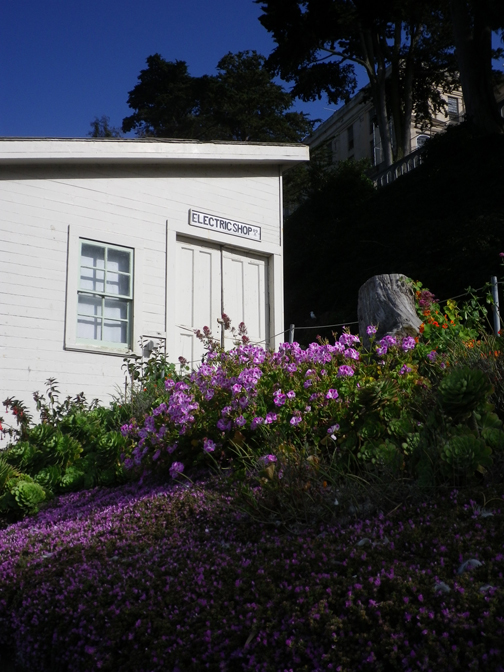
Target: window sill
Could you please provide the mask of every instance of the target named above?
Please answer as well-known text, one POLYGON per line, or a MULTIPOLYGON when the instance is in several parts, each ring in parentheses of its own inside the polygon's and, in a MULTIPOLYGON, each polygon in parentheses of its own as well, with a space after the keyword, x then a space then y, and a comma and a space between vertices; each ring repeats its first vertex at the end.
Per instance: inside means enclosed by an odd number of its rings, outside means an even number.
POLYGON ((70 346, 65 344, 64 349, 67 351, 72 351, 85 352, 89 353, 124 357, 131 356, 136 354, 130 347, 122 349, 99 345, 95 346, 88 344, 75 344, 70 346))

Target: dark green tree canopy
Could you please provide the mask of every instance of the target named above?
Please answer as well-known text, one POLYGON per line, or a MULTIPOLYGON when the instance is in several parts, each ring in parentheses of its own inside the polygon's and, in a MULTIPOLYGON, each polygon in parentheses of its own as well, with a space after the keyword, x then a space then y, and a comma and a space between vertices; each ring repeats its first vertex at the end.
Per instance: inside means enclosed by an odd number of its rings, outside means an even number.
POLYGON ((458 65, 466 109, 466 116, 486 133, 504 133, 504 121, 499 112, 494 93, 494 87, 496 83, 496 73, 492 68, 492 58, 503 58, 503 49, 492 50, 492 32, 500 32, 504 38, 504 0, 449 0, 445 17, 451 21, 458 65))
POLYGON ((201 132, 199 120, 200 102, 210 85, 208 77, 194 78, 189 75, 187 65, 184 61, 168 62, 158 54, 147 57, 147 68, 140 72, 138 84, 129 93, 127 104, 135 113, 123 120, 122 128, 125 133, 134 130, 140 136, 148 136, 182 138, 198 137, 201 132))
POLYGON ((305 100, 313 100, 326 94, 330 103, 346 101, 356 88, 356 66, 362 66, 367 73, 370 96, 374 103, 386 162, 390 163, 409 152, 409 129, 413 113, 428 124, 435 112, 445 105, 437 88, 450 92, 458 83, 452 45, 451 25, 439 21, 442 0, 351 0, 256 0, 264 11, 259 20, 272 35, 277 45, 268 60, 269 66, 284 79, 294 83, 293 94, 305 100))
POLYGON ((186 63, 182 61, 168 62, 158 54, 148 57, 146 69, 141 71, 138 83, 129 94, 128 104, 135 112, 123 120, 123 132, 134 130, 139 136, 148 136, 210 140, 272 142, 298 142, 311 132, 314 123, 303 113, 289 111, 293 104, 293 97, 273 80, 271 73, 265 66, 265 58, 254 51, 248 51, 235 54, 229 53, 218 62, 216 75, 197 77, 190 76, 186 63))

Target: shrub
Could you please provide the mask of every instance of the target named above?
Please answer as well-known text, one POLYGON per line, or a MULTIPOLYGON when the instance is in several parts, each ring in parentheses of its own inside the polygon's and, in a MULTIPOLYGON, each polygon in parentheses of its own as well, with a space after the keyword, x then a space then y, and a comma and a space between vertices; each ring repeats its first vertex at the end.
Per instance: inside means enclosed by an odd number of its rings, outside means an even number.
MULTIPOLYGON (((59 403, 59 393, 55 379, 48 379, 46 395, 34 394, 41 420, 40 424, 32 426, 24 419, 18 431, 13 433, 13 439, 2 455, 3 464, 15 471, 16 476, 0 479, 0 509, 3 513, 20 514, 36 512, 41 503, 60 493, 92 488, 97 485, 112 485, 124 482, 125 475, 121 460, 128 444, 118 429, 118 409, 98 407, 96 401, 88 404, 82 394, 59 403)), ((5 400, 4 405, 13 408, 12 400, 5 400)), ((13 407, 19 409, 19 401, 13 407)))

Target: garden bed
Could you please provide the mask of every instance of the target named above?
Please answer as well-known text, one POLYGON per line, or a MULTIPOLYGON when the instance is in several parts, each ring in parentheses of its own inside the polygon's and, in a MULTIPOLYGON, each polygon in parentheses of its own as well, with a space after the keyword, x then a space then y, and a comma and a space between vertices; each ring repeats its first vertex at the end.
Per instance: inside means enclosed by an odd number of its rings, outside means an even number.
POLYGON ((240 511, 232 489, 213 478, 194 484, 131 484, 113 489, 102 488, 61 497, 57 504, 34 516, 0 531, 0 638, 3 646, 12 646, 21 669, 85 671, 90 669, 150 672, 157 670, 341 670, 503 670, 504 492, 481 489, 477 492, 453 490, 369 514, 365 520, 354 517, 343 526, 338 520, 296 531, 255 522, 240 511))

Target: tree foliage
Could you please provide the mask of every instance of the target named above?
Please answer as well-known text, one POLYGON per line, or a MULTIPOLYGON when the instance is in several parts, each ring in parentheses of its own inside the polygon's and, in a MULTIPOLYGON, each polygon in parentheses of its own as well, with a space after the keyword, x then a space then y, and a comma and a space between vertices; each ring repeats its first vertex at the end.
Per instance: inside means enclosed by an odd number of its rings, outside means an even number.
MULTIPOLYGON (((284 223, 285 305, 286 324, 310 325, 309 314, 313 310, 321 324, 347 323, 357 319, 358 288, 374 275, 388 273, 401 273, 423 282, 441 299, 459 295, 469 286, 480 288, 494 275, 499 275, 499 254, 504 248, 504 207, 500 185, 504 179, 504 136, 484 136, 472 125, 465 123, 451 128, 429 141, 424 164, 392 184, 377 191, 368 188, 359 173, 358 162, 342 163, 341 169, 321 191, 312 194, 284 223)), ((305 336, 313 341, 313 331, 305 336)))
POLYGON ((492 58, 502 58, 503 49, 492 50, 492 32, 500 32, 504 36, 504 3, 500 0, 449 0, 449 9, 445 16, 451 20, 456 54, 466 109, 466 116, 487 133, 504 133, 504 121, 499 112, 494 93, 495 73, 492 69, 492 58))
POLYGON ((383 3, 371 0, 256 0, 265 12, 259 19, 278 45, 268 59, 269 66, 285 80, 294 82, 293 94, 305 100, 320 99, 324 92, 332 104, 347 100, 356 88, 356 66, 362 66, 367 74, 369 95, 374 104, 386 163, 390 164, 409 152, 409 130, 413 113, 418 120, 429 123, 436 112, 445 106, 438 89, 448 92, 457 86, 457 75, 451 45, 451 26, 439 21, 440 3, 414 0, 387 0, 383 3))
POLYGON ((96 117, 90 124, 91 128, 87 135, 94 138, 102 137, 109 138, 117 138, 122 137, 121 130, 110 126, 110 118, 104 114, 100 118, 96 117))
POLYGON ((235 54, 229 53, 218 62, 216 75, 191 76, 184 61, 167 61, 158 54, 147 57, 147 68, 141 71, 137 85, 129 93, 128 104, 135 112, 123 120, 123 132, 134 130, 140 136, 183 138, 205 140, 272 142, 298 142, 313 130, 313 123, 304 113, 289 111, 293 104, 292 96, 272 80, 271 74, 265 66, 265 58, 254 51, 246 51, 235 54))

